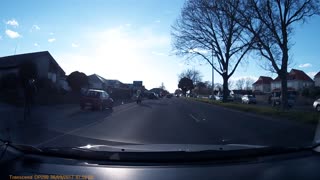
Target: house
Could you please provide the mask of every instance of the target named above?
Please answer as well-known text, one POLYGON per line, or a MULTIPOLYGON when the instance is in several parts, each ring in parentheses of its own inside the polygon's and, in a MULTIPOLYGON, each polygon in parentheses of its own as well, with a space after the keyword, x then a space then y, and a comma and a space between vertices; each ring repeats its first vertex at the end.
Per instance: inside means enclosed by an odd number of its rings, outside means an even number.
POLYGON ((320 87, 320 70, 314 77, 315 86, 320 87))
POLYGON ((118 80, 112 80, 108 79, 107 78, 106 83, 107 88, 128 88, 128 86, 120 81, 118 80))
POLYGON ((146 90, 144 86, 143 85, 143 81, 133 81, 133 83, 129 83, 125 84, 128 88, 134 91, 135 91, 139 89, 140 90, 144 90, 142 91, 146 90))
MULTIPOLYGON (((287 78, 287 82, 288 90, 293 91, 301 91, 303 88, 312 86, 314 85, 314 81, 304 72, 300 70, 294 69, 293 69, 288 73, 287 78)), ((281 79, 278 77, 271 82, 271 89, 273 92, 276 91, 280 91, 281 89, 281 79)))
POLYGON ((55 60, 48 51, 41 51, 43 52, 38 52, 23 54, 8 56, 4 57, 0 57, 0 78, 10 74, 10 75, 14 75, 19 78, 19 71, 23 65, 27 63, 35 65, 35 68, 37 72, 36 78, 38 81, 45 82, 49 82, 50 86, 52 86, 60 90, 61 86, 60 80, 64 78, 65 78, 65 73, 64 71, 55 60))
POLYGON ((271 82, 274 80, 270 77, 266 76, 260 76, 258 80, 252 84, 254 93, 258 94, 261 93, 270 93, 271 91, 271 82))
POLYGON ((94 89, 98 89, 105 90, 107 86, 106 79, 96 74, 91 74, 93 75, 89 75, 88 78, 88 82, 89 88, 94 89))
POLYGON ((66 77, 62 77, 58 82, 60 87, 62 88, 60 89, 66 92, 72 91, 71 90, 71 86, 70 88, 68 81, 67 83, 66 77))
POLYGON ((98 89, 106 90, 112 88, 128 88, 128 86, 120 81, 118 80, 114 80, 106 79, 101 76, 96 74, 93 74, 89 76, 88 77, 89 88, 98 89))

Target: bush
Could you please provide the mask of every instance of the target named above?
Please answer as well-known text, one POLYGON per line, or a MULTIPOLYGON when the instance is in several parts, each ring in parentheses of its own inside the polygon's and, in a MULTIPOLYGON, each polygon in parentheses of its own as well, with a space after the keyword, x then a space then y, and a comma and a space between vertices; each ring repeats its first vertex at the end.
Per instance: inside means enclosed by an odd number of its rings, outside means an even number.
POLYGON ((76 92, 80 92, 80 91, 82 87, 86 87, 88 84, 88 76, 85 74, 81 72, 75 71, 76 72, 72 72, 66 79, 68 83, 72 90, 76 92))
POLYGON ((309 95, 313 98, 319 97, 320 95, 320 87, 314 87, 310 89, 309 95))
POLYGON ((302 96, 309 97, 310 93, 309 92, 309 88, 304 88, 301 93, 302 96))
POLYGON ((304 88, 301 93, 302 96, 312 98, 316 98, 320 96, 320 87, 311 87, 307 88, 304 88))

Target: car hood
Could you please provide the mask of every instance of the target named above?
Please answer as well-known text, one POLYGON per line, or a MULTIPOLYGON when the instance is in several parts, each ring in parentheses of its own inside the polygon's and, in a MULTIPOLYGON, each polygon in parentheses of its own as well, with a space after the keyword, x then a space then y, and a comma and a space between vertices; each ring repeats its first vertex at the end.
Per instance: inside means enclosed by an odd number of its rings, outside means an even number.
POLYGON ((240 144, 228 144, 222 145, 194 144, 157 144, 135 145, 123 145, 119 146, 99 145, 91 145, 89 144, 85 146, 81 146, 78 148, 85 149, 96 151, 102 151, 117 152, 121 151, 130 152, 174 152, 179 151, 190 152, 194 152, 212 150, 226 151, 233 150, 241 150, 246 149, 263 148, 267 146, 254 145, 240 144))

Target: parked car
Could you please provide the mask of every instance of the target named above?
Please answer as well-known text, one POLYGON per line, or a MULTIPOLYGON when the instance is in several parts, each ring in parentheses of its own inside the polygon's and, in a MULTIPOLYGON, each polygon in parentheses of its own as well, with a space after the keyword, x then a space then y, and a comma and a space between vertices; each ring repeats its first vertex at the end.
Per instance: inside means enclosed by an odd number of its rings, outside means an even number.
POLYGON ((102 110, 106 108, 112 109, 114 101, 113 100, 108 93, 102 90, 90 89, 81 97, 80 104, 81 109, 83 109, 87 107, 92 107, 90 108, 94 109, 102 110))
POLYGON ((241 102, 246 104, 250 104, 251 103, 256 104, 256 98, 252 95, 243 95, 241 99, 241 102))
MULTIPOLYGON (((214 100, 221 101, 223 101, 223 95, 215 95, 214 98, 214 100)), ((228 102, 233 101, 234 101, 234 97, 232 96, 228 96, 227 99, 228 102)))
POLYGON ((314 107, 316 111, 320 112, 320 98, 318 99, 315 101, 314 100, 313 107, 314 107))
POLYGON ((223 97, 222 95, 215 95, 214 98, 214 100, 221 101, 222 101, 223 97))
POLYGON ((147 96, 148 98, 149 99, 158 99, 159 97, 156 93, 152 92, 150 94, 149 92, 147 96))
MULTIPOLYGON (((270 99, 271 101, 272 106, 280 105, 283 102, 281 102, 282 100, 281 99, 282 95, 281 97, 281 92, 276 92, 274 93, 273 93, 270 99)), ((288 93, 288 106, 291 107, 295 104, 295 95, 291 93, 288 93)))
POLYGON ((172 98, 174 96, 171 94, 167 94, 166 97, 168 98, 172 98))
POLYGON ((228 96, 227 99, 228 102, 233 101, 234 101, 234 97, 232 96, 228 96))

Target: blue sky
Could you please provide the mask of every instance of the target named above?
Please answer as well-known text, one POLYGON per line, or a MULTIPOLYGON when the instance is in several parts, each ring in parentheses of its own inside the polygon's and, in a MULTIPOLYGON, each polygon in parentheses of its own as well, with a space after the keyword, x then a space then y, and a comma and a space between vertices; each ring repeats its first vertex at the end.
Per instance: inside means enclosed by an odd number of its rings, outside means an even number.
MULTIPOLYGON (((134 80, 143 80, 146 88, 159 87, 162 81, 169 91, 173 91, 177 88, 178 74, 185 69, 192 68, 200 70, 203 75, 203 80, 211 80, 211 68, 206 64, 200 65, 196 63, 184 63, 184 58, 172 55, 171 37, 170 36, 171 26, 179 15, 182 6, 184 2, 183 0, 104 0, 45 0, 41 1, 35 0, 21 1, 11 0, 2 2, 0 16, 0 56, 4 56, 39 51, 49 51, 64 70, 68 74, 76 70, 84 72, 88 75, 95 73, 109 79, 117 79, 128 84, 134 80)), ((320 29, 320 17, 314 17, 305 24, 296 26, 296 30, 291 40, 294 45, 291 50, 292 63, 291 68, 301 69, 312 76, 320 70, 320 53, 318 44, 320 38, 318 33, 320 29)), ((248 57, 239 67, 232 79, 235 80, 242 77, 251 77, 255 79, 262 75, 276 76, 259 67, 263 63, 248 57)), ((221 78, 215 72, 215 82, 222 82, 221 78)))

